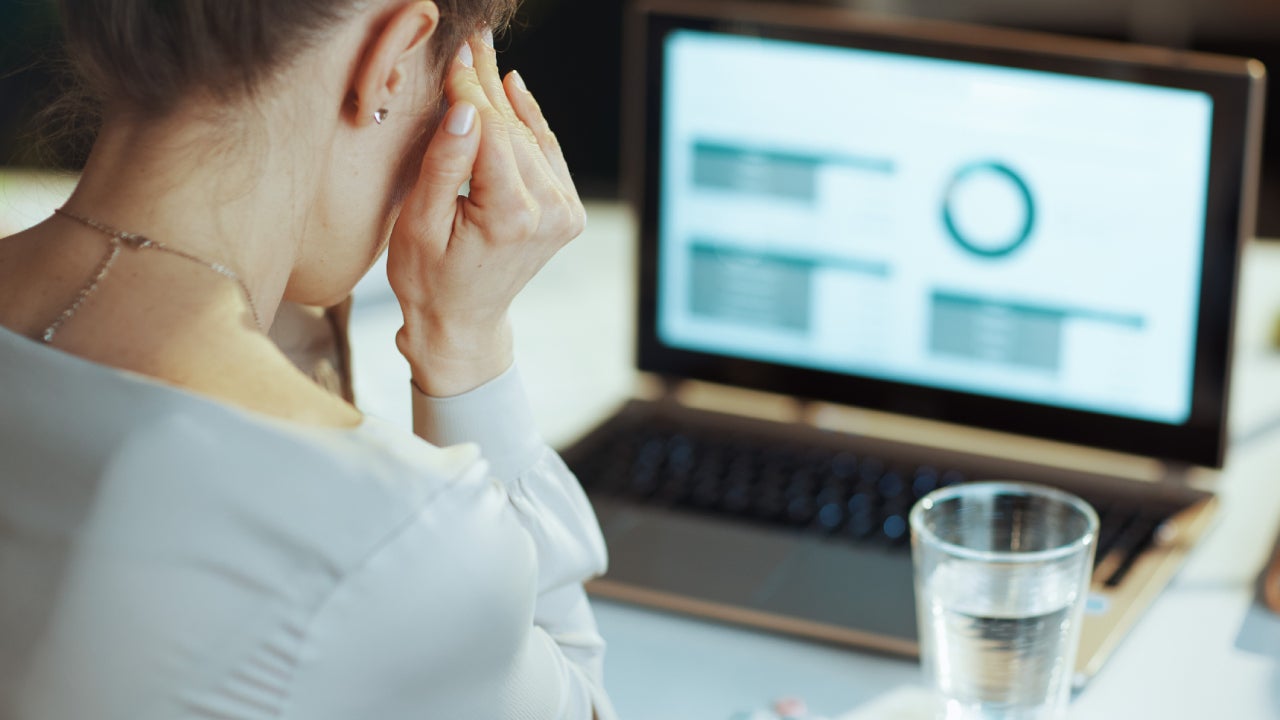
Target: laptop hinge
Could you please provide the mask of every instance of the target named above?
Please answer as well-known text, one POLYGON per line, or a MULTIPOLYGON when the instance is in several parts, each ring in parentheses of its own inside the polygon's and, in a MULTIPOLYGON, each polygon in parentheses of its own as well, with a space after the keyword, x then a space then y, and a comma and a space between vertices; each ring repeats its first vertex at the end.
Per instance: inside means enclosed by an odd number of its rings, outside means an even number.
POLYGON ((1161 463, 1162 471, 1159 477, 1159 482, 1182 487, 1187 487, 1191 485, 1191 480, 1196 467, 1185 462, 1166 461, 1161 463))
POLYGON ((709 410, 781 422, 789 422, 871 438, 878 438, 927 447, 1129 479, 1204 489, 1212 487, 1215 475, 1204 468, 1188 464, 1089 448, 976 428, 968 428, 935 421, 815 401, 680 377, 647 373, 643 397, 672 406, 709 410))
POLYGON ((657 375, 652 376, 656 381, 658 393, 657 401, 663 404, 675 405, 679 403, 678 393, 683 380, 677 376, 657 375))
POLYGON ((657 376, 656 394, 659 401, 668 405, 721 412, 778 422, 812 424, 809 409, 814 404, 796 397, 674 376, 657 376))

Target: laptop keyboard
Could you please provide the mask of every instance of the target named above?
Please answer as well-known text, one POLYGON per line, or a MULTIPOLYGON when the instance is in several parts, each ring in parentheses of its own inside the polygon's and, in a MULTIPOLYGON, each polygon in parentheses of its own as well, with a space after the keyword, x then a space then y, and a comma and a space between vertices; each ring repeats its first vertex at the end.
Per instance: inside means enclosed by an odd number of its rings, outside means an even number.
MULTIPOLYGON (((687 426, 664 419, 638 425, 613 425, 585 452, 569 462, 587 491, 682 511, 714 515, 857 543, 874 543, 908 552, 910 537, 907 514, 914 503, 933 490, 984 476, 974 469, 933 466, 824 446, 804 444, 748 434, 687 426)), ((1155 508, 1085 496, 1100 514, 1100 529, 1095 567, 1102 574, 1096 578, 1108 586, 1118 586, 1143 551, 1154 542, 1161 525, 1177 508, 1155 508)))

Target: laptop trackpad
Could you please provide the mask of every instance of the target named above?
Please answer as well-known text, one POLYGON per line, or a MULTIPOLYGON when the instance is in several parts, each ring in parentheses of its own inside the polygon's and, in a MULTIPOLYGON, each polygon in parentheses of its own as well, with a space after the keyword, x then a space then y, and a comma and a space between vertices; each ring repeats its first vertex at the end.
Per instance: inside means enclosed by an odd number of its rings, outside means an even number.
POLYGON ((915 641, 917 634, 911 557, 907 549, 892 549, 873 543, 858 545, 807 538, 771 580, 760 604, 769 611, 831 625, 915 641))
POLYGON ((799 542, 782 534, 745 526, 735 526, 695 516, 640 508, 625 508, 609 514, 603 524, 610 555, 610 568, 606 579, 711 601, 741 606, 755 603, 760 593, 771 584, 770 579, 792 554, 799 542))
POLYGON ((892 549, 876 544, 861 545, 825 540, 658 509, 638 508, 603 500, 596 502, 610 552, 609 580, 663 592, 892 637, 915 641, 916 635, 911 557, 906 548, 892 549))

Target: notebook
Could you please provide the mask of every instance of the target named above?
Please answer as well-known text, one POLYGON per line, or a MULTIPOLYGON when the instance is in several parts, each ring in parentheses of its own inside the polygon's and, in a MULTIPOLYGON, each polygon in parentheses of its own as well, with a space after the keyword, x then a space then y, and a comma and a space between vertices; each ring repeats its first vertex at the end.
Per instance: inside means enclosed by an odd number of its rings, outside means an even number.
POLYGON ((1090 678, 1211 523, 1216 500, 1186 479, 1223 463, 1233 315, 1241 244, 1252 233, 1264 69, 1253 61, 779 4, 669 1, 639 3, 629 17, 627 176, 639 223, 638 366, 660 391, 630 402, 563 453, 595 502, 611 553, 610 571, 588 587, 596 595, 888 653, 911 656, 918 651, 907 511, 918 498, 941 486, 987 478, 1052 484, 1083 496, 1098 509, 1103 525, 1075 679, 1090 678))

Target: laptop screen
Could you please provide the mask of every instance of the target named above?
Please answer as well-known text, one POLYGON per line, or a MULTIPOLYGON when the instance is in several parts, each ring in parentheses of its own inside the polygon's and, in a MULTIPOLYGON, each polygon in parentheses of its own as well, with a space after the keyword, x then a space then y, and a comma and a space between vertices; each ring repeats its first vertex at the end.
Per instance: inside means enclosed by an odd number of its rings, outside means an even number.
POLYGON ((680 28, 664 35, 656 335, 673 348, 1174 425, 1186 423, 1192 410, 1214 102, 1204 91, 953 60, 680 28))
POLYGON ((693 379, 1202 465, 1224 461, 1234 304, 1242 243, 1252 233, 1265 71, 1257 61, 784 4, 639 0, 631 28, 626 156, 639 222, 638 365, 671 381, 693 379))

